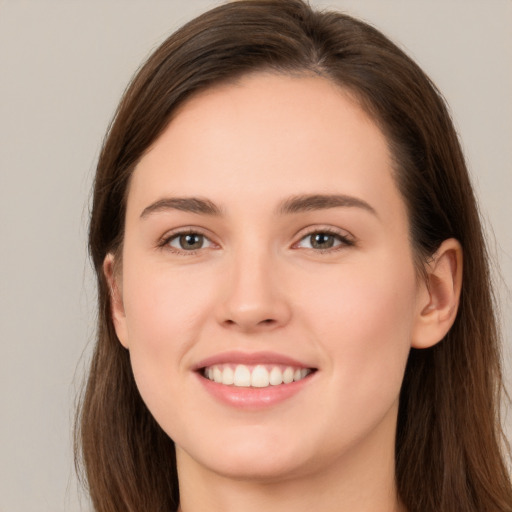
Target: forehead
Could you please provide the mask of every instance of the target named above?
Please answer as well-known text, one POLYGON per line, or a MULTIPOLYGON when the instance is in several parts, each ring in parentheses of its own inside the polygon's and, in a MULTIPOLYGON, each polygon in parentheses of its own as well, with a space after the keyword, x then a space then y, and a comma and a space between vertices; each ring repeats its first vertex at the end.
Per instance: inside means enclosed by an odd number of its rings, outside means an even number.
POLYGON ((385 192, 397 199, 387 141, 375 122, 369 117, 350 94, 329 80, 316 76, 292 76, 268 73, 256 73, 242 77, 235 83, 220 85, 199 93, 182 105, 166 129, 141 160, 134 172, 127 206, 136 199, 138 209, 164 195, 203 195, 221 203, 227 199, 248 204, 250 199, 260 197, 281 199, 283 195, 334 192, 362 196, 369 202, 376 200, 385 192))

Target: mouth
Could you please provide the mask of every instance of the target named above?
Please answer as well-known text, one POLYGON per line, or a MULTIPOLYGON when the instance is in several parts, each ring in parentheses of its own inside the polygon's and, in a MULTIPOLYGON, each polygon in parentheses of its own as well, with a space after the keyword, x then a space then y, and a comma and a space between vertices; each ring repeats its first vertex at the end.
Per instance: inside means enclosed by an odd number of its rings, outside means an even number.
POLYGON ((241 364, 223 363, 206 366, 198 370, 200 375, 210 381, 227 386, 246 388, 264 388, 276 386, 285 386, 303 380, 317 370, 315 369, 298 366, 274 364, 241 364))
POLYGON ((286 355, 273 352, 258 352, 250 353, 238 351, 230 351, 217 354, 202 360, 192 368, 208 394, 221 403, 242 411, 256 411, 267 410, 302 393, 304 389, 308 389, 318 369, 305 362, 290 357, 286 355))

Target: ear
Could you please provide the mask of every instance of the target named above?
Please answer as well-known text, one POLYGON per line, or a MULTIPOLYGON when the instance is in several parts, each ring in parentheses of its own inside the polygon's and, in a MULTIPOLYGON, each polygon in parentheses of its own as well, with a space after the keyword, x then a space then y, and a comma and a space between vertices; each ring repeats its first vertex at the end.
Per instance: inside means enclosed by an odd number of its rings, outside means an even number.
POLYGON ((122 296, 121 284, 119 275, 116 275, 115 263, 113 254, 109 253, 105 258, 103 264, 103 271, 109 288, 111 315, 117 336, 122 345, 126 348, 128 348, 128 338, 127 333, 126 318, 122 296))
POLYGON ((412 337, 412 347, 421 349, 431 347, 443 339, 455 321, 459 304, 462 281, 462 261, 463 257, 461 244, 455 239, 451 238, 444 241, 425 267, 426 279, 419 293, 418 311, 412 337))

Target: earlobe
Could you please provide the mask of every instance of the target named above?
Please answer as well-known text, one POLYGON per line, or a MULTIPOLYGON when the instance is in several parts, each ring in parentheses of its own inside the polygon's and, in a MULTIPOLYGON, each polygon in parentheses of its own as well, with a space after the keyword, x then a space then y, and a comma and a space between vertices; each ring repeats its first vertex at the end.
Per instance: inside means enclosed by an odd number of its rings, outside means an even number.
POLYGON ((428 348, 442 340, 454 323, 458 310, 462 281, 462 247, 456 239, 451 238, 444 241, 425 267, 426 273, 426 281, 420 294, 417 315, 412 338, 412 348, 428 348))
POLYGON ((103 264, 103 270, 109 289, 111 315, 117 336, 122 345, 126 348, 128 348, 126 324, 126 318, 122 296, 120 278, 116 273, 114 255, 110 252, 105 258, 103 264))

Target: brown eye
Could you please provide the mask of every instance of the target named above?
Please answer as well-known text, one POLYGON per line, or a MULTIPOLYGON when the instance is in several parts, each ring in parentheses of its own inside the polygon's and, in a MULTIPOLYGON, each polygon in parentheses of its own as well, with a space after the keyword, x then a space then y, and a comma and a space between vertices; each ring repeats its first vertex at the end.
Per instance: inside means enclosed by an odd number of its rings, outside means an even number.
POLYGON ((327 233, 315 233, 310 236, 310 244, 312 248, 317 249, 328 249, 333 247, 336 241, 335 236, 327 233))
POLYGON ((340 234, 326 231, 319 231, 310 233, 302 238, 297 245, 297 247, 302 248, 317 250, 319 251, 340 248, 344 246, 350 246, 354 244, 350 239, 340 234))
POLYGON ((180 235, 179 240, 180 248, 187 250, 193 250, 202 248, 204 240, 202 235, 194 234, 189 234, 185 235, 180 235))
POLYGON ((172 248, 179 251, 192 251, 202 249, 211 245, 211 242, 203 235, 199 233, 183 233, 174 236, 169 240, 168 245, 172 248))

